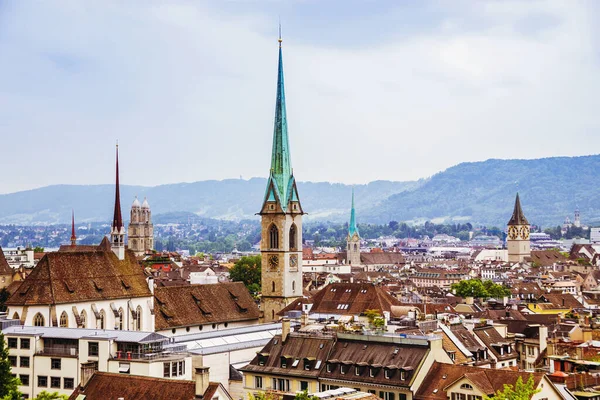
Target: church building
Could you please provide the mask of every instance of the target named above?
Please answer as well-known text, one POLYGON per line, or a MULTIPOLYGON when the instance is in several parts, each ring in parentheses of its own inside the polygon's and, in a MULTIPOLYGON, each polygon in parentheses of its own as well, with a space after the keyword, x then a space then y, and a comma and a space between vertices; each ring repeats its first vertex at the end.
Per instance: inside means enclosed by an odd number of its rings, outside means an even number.
POLYGON ((529 233, 530 235, 530 226, 522 211, 519 195, 517 192, 513 214, 508 224, 508 235, 507 239, 508 257, 508 261, 511 263, 519 263, 524 262, 525 258, 531 256, 529 233))
POLYGON ((303 213, 291 164, 286 112, 282 53, 280 36, 279 41, 279 54, 277 92, 271 163, 271 167, 264 199, 260 213, 261 218, 262 294, 262 309, 264 322, 274 321, 278 312, 302 295, 302 217, 303 213))
POLYGON ((347 261, 350 265, 355 266, 361 266, 360 241, 360 237, 356 222, 354 202, 354 188, 352 194, 352 200, 351 213, 348 232, 347 239, 347 261))

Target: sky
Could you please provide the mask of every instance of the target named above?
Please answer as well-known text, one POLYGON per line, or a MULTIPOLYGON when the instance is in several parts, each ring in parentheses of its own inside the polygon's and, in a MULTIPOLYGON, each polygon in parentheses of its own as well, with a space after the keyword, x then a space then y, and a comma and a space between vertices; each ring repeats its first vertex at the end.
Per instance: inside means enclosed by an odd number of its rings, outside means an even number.
POLYGON ((276 90, 278 20, 282 23, 285 81, 292 162, 297 180, 360 184, 375 180, 403 181, 424 178, 459 163, 494 158, 532 158, 597 154, 600 144, 597 94, 600 90, 599 26, 600 4, 594 1, 499 1, 239 0, 191 1, 117 0, 58 0, 50 2, 0 0, 0 136, 2 140, 0 194, 55 184, 87 184, 110 183, 114 180, 114 145, 119 142, 121 183, 147 186, 212 179, 266 177, 269 169, 276 90))

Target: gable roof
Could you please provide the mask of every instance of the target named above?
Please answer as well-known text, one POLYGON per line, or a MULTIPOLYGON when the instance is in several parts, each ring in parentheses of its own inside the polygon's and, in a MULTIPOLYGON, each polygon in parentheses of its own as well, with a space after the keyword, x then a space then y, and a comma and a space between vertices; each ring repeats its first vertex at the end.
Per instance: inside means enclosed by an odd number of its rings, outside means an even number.
POLYGON ((254 300, 242 282, 229 282, 216 284, 157 287, 154 293, 155 329, 159 330, 186 326, 250 320, 259 318, 259 310, 254 300))
POLYGON ((43 305, 58 304, 105 300, 123 298, 148 297, 152 296, 144 274, 135 257, 134 253, 128 250, 125 253, 125 259, 120 261, 104 242, 93 251, 51 252, 46 254, 33 269, 6 303, 8 305, 43 305))
POLYGON ((483 327, 478 327, 473 330, 473 332, 486 346, 496 358, 500 361, 517 357, 517 352, 506 353, 502 354, 498 351, 498 346, 506 345, 510 345, 511 342, 501 336, 496 329, 492 326, 488 325, 483 327))
POLYGON ((583 308, 583 306, 572 294, 568 293, 547 293, 540 296, 540 298, 548 302, 553 304, 557 308, 583 308))
POLYGON ((76 400, 80 395, 84 395, 86 400, 99 400, 123 398, 129 400, 144 400, 148 399, 159 400, 192 400, 196 399, 195 392, 195 381, 189 381, 157 378, 131 375, 127 375, 115 373, 95 372, 83 390, 79 385, 68 399, 72 400, 76 400))
POLYGON ((391 305, 402 305, 397 299, 380 287, 367 283, 331 283, 314 295, 311 313, 336 314, 358 314, 363 313, 367 310, 374 309, 380 312, 386 311, 391 312, 391 305))
POLYGON ((534 373, 518 372, 506 369, 492 369, 440 363, 436 361, 432 366, 415 395, 415 400, 447 400, 448 397, 447 388, 461 379, 466 378, 480 390, 488 395, 492 395, 498 390, 503 390, 504 384, 514 384, 520 376, 525 383, 532 375, 536 388, 544 377, 544 373, 534 373))
POLYGON ((0 246, 0 275, 12 275, 13 271, 9 264, 8 263, 4 255, 2 248, 0 246))

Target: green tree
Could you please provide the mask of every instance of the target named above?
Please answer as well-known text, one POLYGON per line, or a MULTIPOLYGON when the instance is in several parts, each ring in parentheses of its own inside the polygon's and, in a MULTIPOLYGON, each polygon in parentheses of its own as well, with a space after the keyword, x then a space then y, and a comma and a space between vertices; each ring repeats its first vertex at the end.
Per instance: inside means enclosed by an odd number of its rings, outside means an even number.
POLYGON ((511 292, 509 288, 507 288, 500 284, 494 284, 491 280, 487 280, 482 283, 483 284, 487 292, 487 297, 501 298, 506 296, 510 296, 511 292))
POLYGON ((261 290, 261 258, 260 254, 255 256, 245 256, 235 263, 235 265, 229 270, 230 279, 235 282, 243 282, 251 293, 256 293, 261 290))
POLYGON ((468 297, 483 298, 488 297, 487 291, 481 280, 477 279, 470 279, 468 280, 463 280, 459 282, 452 285, 451 288, 457 296, 462 297, 468 297))
POLYGON ((7 288, 2 288, 0 291, 0 312, 2 312, 6 311, 7 307, 6 307, 5 303, 8 299, 10 297, 10 293, 7 288))
POLYGON ((8 358, 9 352, 4 339, 4 335, 0 333, 0 398, 12 400, 14 398, 20 399, 20 394, 18 391, 18 386, 20 383, 18 379, 13 377, 11 373, 11 365, 8 358))
POLYGON ((305 391, 300 392, 295 395, 294 400, 318 400, 320 399, 316 396, 313 396, 309 395, 307 390, 303 390, 305 391))
POLYGON ((35 253, 42 253, 44 252, 44 248, 39 246, 37 246, 33 249, 35 253))
POLYGON ((532 375, 530 375, 526 383, 524 383, 522 378, 520 375, 515 385, 505 384, 502 391, 499 390, 491 397, 484 395, 484 400, 529 400, 537 393, 541 390, 535 388, 535 383, 532 375))
POLYGON ((65 395, 61 395, 57 392, 53 392, 51 393, 46 391, 42 391, 34 400, 68 400, 69 396, 65 395))

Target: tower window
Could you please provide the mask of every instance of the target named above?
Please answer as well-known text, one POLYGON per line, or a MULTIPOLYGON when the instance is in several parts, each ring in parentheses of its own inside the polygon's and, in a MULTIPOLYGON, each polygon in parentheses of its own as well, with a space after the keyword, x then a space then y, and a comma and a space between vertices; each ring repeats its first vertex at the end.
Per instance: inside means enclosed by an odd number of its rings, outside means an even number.
POLYGON ((354 251, 356 252, 358 249, 358 245, 356 244, 354 244, 354 251))
POLYGON ((275 292, 275 283, 273 280, 272 285, 272 292, 275 292))
POLYGON ((289 249, 292 250, 296 250, 297 248, 297 229, 295 224, 291 224, 293 225, 290 227, 289 236, 289 249))
POLYGON ((279 233, 277 227, 273 224, 272 224, 269 230, 269 248, 272 249, 278 249, 279 247, 279 233))
POLYGON ((292 291, 295 291, 295 281, 292 281, 292 291))

